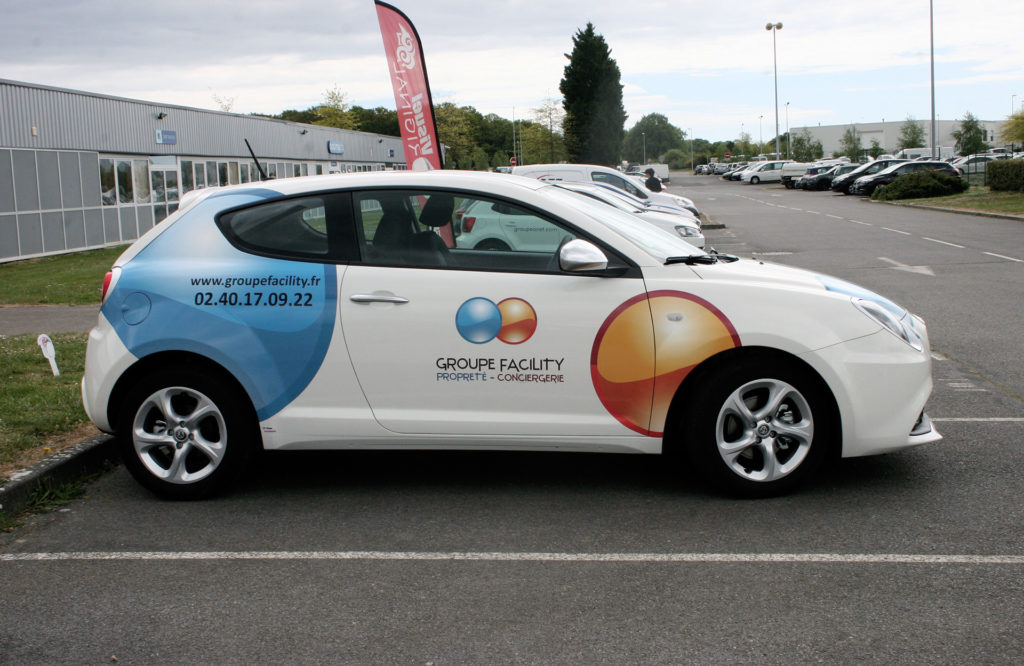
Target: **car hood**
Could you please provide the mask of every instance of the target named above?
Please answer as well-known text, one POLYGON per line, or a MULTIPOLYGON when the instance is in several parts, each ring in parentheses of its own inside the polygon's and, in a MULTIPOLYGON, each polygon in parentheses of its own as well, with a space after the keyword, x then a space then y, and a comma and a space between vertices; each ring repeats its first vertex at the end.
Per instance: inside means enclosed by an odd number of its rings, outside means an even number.
POLYGON ((702 278, 722 281, 757 282, 767 286, 792 287, 826 291, 871 301, 880 305, 888 310, 899 319, 908 314, 904 308, 885 297, 858 285, 829 275, 809 270, 756 260, 741 259, 730 263, 720 261, 716 264, 692 266, 694 272, 702 278))

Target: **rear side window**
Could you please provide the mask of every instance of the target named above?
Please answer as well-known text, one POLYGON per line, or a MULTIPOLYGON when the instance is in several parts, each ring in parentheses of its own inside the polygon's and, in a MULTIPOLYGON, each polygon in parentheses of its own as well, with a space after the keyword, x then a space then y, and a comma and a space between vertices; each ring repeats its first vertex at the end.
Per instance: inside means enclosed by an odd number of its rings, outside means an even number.
POLYGON ((269 202, 220 215, 217 224, 231 243, 245 251, 266 256, 315 261, 345 261, 355 257, 355 246, 350 219, 346 213, 348 196, 343 194, 325 193, 269 202))

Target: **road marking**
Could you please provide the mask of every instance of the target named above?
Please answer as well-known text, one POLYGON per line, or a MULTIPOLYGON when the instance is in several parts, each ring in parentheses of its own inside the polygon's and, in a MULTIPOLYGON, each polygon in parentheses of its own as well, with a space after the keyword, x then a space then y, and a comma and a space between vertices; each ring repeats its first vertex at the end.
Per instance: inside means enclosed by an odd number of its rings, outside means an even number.
POLYGON ((998 423, 1024 423, 1024 417, 947 417, 945 418, 931 418, 931 422, 943 422, 998 423))
POLYGON ((897 270, 931 276, 935 275, 932 269, 927 266, 917 266, 907 265, 892 259, 885 257, 878 257, 879 260, 892 264, 892 269, 897 270))
POLYGON ((984 254, 995 257, 1011 261, 1024 263, 1024 260, 999 254, 985 251, 984 254))
POLYGON ((911 233, 886 227, 881 227, 882 229, 900 234, 905 235, 912 235, 911 233))
POLYGON ((804 212, 806 212, 810 214, 820 215, 821 213, 817 211, 808 210, 804 212))
POLYGON ((830 214, 826 214, 826 216, 835 219, 840 219, 840 220, 844 219, 843 217, 830 214))
POLYGON ((315 561, 461 561, 626 563, 787 563, 838 564, 944 564, 989 565, 1024 565, 1024 555, 919 554, 853 553, 569 553, 547 552, 418 552, 358 551, 195 551, 174 552, 148 551, 114 551, 110 552, 40 552, 0 554, 0 562, 97 561, 206 561, 210 560, 315 561))
POLYGON ((954 243, 948 242, 941 240, 928 237, 923 237, 925 240, 945 245, 961 249, 965 249, 965 246, 959 245, 954 243))
POLYGON ((851 219, 849 221, 860 225, 869 226, 875 226, 871 223, 869 223, 851 219))

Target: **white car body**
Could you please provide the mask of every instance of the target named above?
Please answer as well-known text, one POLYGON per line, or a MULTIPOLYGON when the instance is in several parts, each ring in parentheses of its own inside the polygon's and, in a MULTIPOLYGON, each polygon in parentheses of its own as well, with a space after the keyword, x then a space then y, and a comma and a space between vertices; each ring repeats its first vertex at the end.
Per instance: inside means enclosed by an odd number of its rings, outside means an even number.
POLYGON ((773 161, 765 161, 757 163, 754 167, 746 170, 740 175, 743 182, 752 184, 776 182, 781 182, 783 166, 787 163, 783 160, 775 160, 773 161))
MULTIPOLYGON (((702 452, 723 478, 756 490, 795 480, 800 470, 795 451, 861 456, 892 451, 941 439, 922 412, 932 386, 928 340, 924 322, 876 294, 827 276, 780 265, 709 255, 622 212, 539 180, 472 172, 404 171, 291 178, 222 188, 197 198, 145 234, 114 263, 96 326, 90 333, 81 393, 88 416, 103 432, 117 431, 130 472, 154 491, 170 497, 200 497, 222 487, 248 441, 264 449, 499 449, 658 453, 668 447, 702 452), (532 224, 561 230, 529 252, 499 252, 437 246, 457 201, 499 201, 534 212, 532 224), (699 422, 715 431, 714 410, 695 409, 730 389, 733 374, 768 378, 736 388, 741 397, 763 383, 776 387, 770 414, 757 417, 757 442, 742 443, 744 455, 762 455, 760 467, 739 459, 731 441, 720 442, 687 432, 699 422), (390 254, 384 231, 401 215, 397 204, 412 208, 426 227, 411 238, 431 246, 425 254, 390 254)), ((729 399, 720 408, 734 420, 737 401, 729 399)))
POLYGON ((656 193, 648 190, 641 179, 629 176, 609 167, 583 164, 537 164, 513 167, 512 174, 543 180, 560 180, 572 182, 603 182, 616 186, 632 195, 652 202, 685 207, 699 214, 694 202, 687 198, 664 191, 656 193))

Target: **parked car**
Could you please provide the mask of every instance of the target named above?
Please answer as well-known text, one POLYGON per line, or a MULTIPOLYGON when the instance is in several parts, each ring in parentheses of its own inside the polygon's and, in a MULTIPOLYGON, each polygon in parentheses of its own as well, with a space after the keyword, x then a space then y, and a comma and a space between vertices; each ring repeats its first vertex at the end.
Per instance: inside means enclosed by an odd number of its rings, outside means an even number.
POLYGON ((868 175, 874 174, 894 164, 906 162, 910 160, 902 159, 880 159, 859 166, 853 170, 845 174, 835 177, 832 182, 831 187, 832 191, 846 194, 850 194, 849 188, 857 178, 868 175))
POLYGON ((762 162, 750 162, 725 174, 724 178, 731 181, 740 181, 744 172, 757 167, 764 163, 762 162))
POLYGON ((754 167, 745 171, 741 175, 740 180, 752 184, 776 182, 781 182, 782 167, 787 162, 783 160, 759 161, 754 167))
POLYGON ((951 165, 956 168, 962 173, 984 173, 988 163, 1001 158, 1001 156, 996 154, 977 154, 958 158, 952 161, 951 165))
POLYGON ((932 170, 959 176, 960 172, 948 163, 941 161, 916 161, 893 165, 874 174, 862 176, 856 179, 850 187, 850 193, 870 196, 877 188, 891 183, 901 176, 919 171, 932 170))
POLYGON ((780 176, 781 181, 787 189, 794 189, 798 180, 807 173, 808 169, 826 165, 815 163, 808 163, 791 161, 784 164, 781 171, 780 176))
POLYGON ((198 190, 120 256, 105 279, 97 325, 90 333, 81 387, 86 413, 101 431, 115 433, 128 470, 143 485, 163 497, 194 500, 226 489, 255 451, 359 448, 678 453, 666 463, 694 467, 700 476, 742 495, 772 495, 813 479, 825 459, 884 453, 941 439, 922 410, 932 388, 930 347, 924 322, 890 300, 847 282, 805 270, 701 252, 685 241, 600 202, 544 181, 497 174, 437 170, 314 176, 198 190), (483 251, 444 243, 455 211, 478 203, 523 209, 517 216, 547 240, 530 251, 483 251))
POLYGON ((544 180, 560 180, 572 182, 606 182, 637 197, 654 202, 686 207, 699 217, 699 211, 692 200, 666 191, 655 193, 646 188, 643 183, 612 168, 597 165, 577 164, 538 164, 513 167, 512 174, 544 180))
POLYGON ((835 177, 843 175, 852 171, 859 166, 854 163, 844 163, 842 164, 825 165, 824 167, 813 167, 796 183, 796 187, 800 189, 811 190, 825 190, 829 189, 835 177))
POLYGON ((660 229, 683 238, 687 242, 703 250, 705 246, 705 238, 702 233, 700 221, 694 217, 687 211, 669 212, 665 210, 656 210, 631 201, 625 193, 618 194, 619 191, 597 184, 561 182, 558 186, 596 199, 619 210, 632 214, 660 229))

